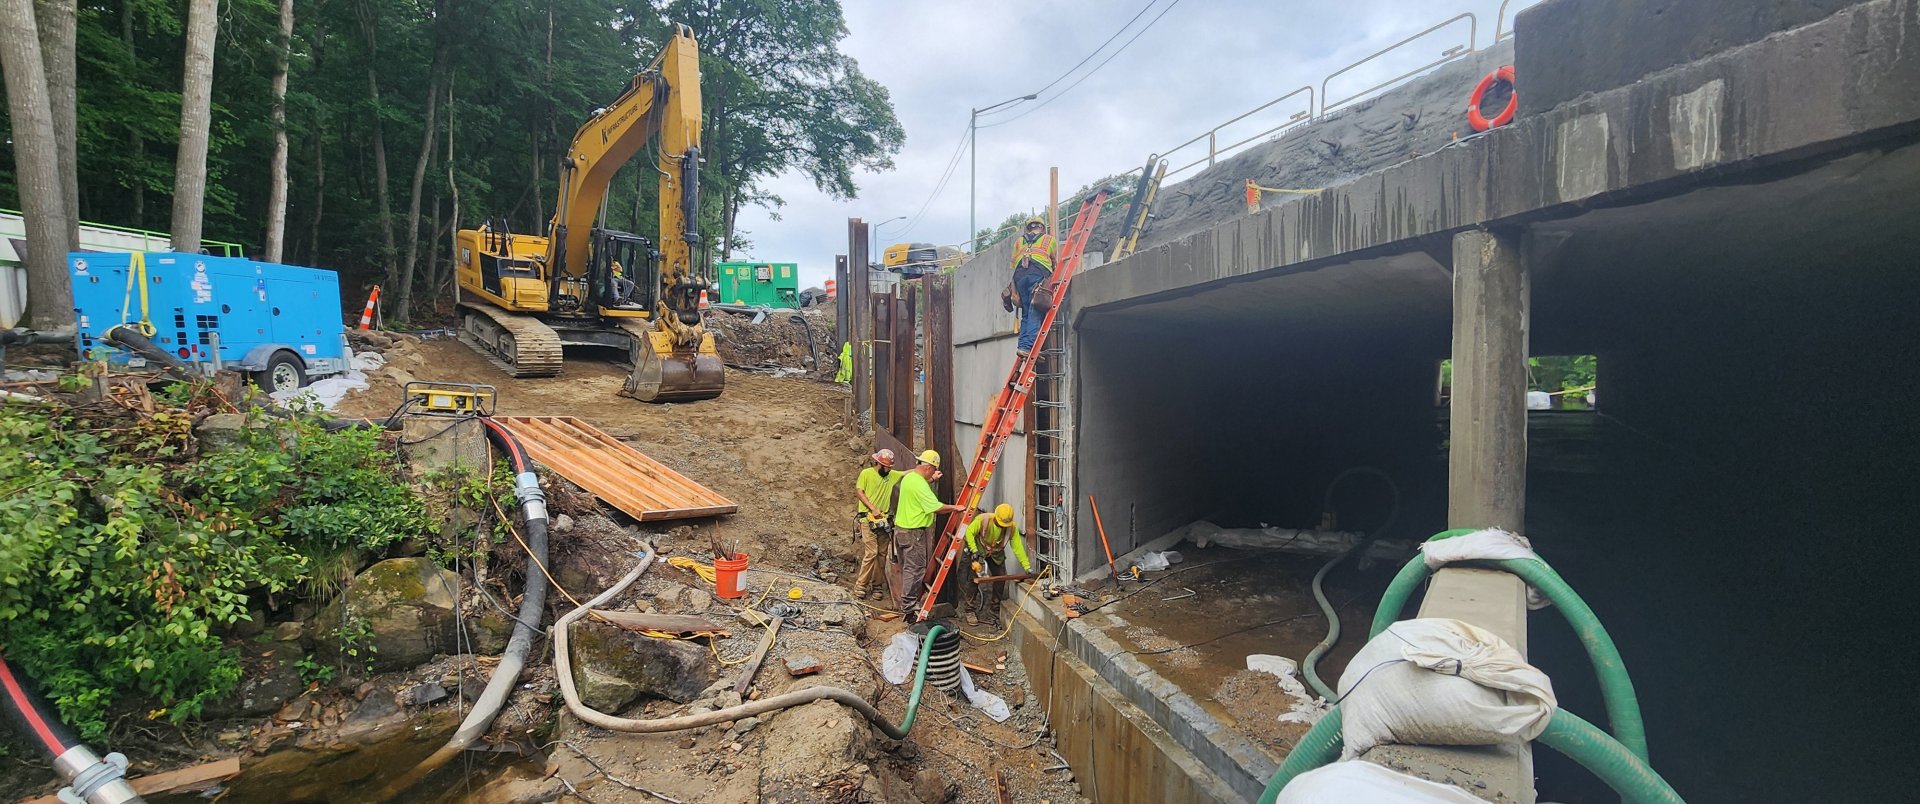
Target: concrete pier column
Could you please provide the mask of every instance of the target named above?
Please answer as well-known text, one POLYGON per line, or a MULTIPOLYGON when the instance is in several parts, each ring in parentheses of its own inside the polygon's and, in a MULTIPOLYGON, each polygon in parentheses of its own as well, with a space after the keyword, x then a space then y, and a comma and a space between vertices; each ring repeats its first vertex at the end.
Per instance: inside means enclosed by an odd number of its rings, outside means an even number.
POLYGON ((1480 230, 1456 234, 1453 243, 1453 279, 1452 396, 1450 416, 1449 495, 1448 523, 1450 527, 1498 527, 1519 532, 1524 521, 1527 369, 1530 293, 1518 235, 1480 230))
MULTIPOLYGON (((1517 234, 1472 230, 1456 235, 1453 242, 1453 322, 1448 525, 1452 527, 1500 527, 1520 533, 1523 524, 1526 456, 1526 408, 1529 307, 1527 272, 1517 234)), ((1488 801, 1534 802, 1532 752, 1524 745, 1482 747, 1384 746, 1371 750, 1364 758, 1435 780, 1454 784, 1488 801)), ((1469 568, 1443 568, 1434 575, 1416 616, 1460 619, 1489 630, 1525 653, 1526 643, 1525 583, 1505 572, 1469 568)))

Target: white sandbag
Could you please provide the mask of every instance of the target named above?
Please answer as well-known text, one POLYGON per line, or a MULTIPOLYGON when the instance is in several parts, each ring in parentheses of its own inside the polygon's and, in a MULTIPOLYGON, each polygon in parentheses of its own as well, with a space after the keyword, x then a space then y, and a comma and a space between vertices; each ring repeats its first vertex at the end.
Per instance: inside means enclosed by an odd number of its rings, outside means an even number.
POLYGON ((1369 804, 1485 804, 1482 800, 1456 787, 1422 779, 1362 760, 1334 763, 1295 777, 1278 795, 1276 804, 1353 804, 1360 801, 1369 804))
POLYGON ((385 357, 381 353, 370 351, 352 353, 349 362, 349 367, 353 370, 361 372, 373 372, 385 366, 387 362, 385 357))
POLYGON ((919 637, 911 632, 903 632, 894 635, 883 652, 882 661, 882 676, 890 683, 898 685, 903 683, 912 676, 918 659, 919 637))
POLYGON ((365 390, 369 385, 364 374, 359 371, 351 371, 317 380, 301 388, 271 393, 270 398, 285 405, 331 410, 351 391, 365 390))
MULTIPOLYGON (((1449 563, 1476 560, 1530 559, 1538 561, 1540 556, 1531 549, 1528 539, 1500 529, 1483 529, 1472 533, 1426 542, 1419 546, 1428 569, 1436 570, 1449 563)), ((1539 610, 1552 604, 1535 588, 1528 586, 1527 605, 1530 610, 1539 610)))
POLYGON ((1343 758, 1352 759, 1378 744, 1492 745, 1532 739, 1543 732, 1557 704, 1548 676, 1528 663, 1519 652, 1489 631, 1455 619, 1428 618, 1397 622, 1365 645, 1348 665, 1338 684, 1343 716, 1343 758))
POLYGON ((1325 700, 1310 693, 1298 677, 1297 664, 1289 658, 1273 655, 1253 654, 1246 657, 1247 670, 1271 674, 1277 678, 1281 689, 1291 698, 1290 709, 1276 717, 1281 723, 1315 724, 1329 708, 1325 700))

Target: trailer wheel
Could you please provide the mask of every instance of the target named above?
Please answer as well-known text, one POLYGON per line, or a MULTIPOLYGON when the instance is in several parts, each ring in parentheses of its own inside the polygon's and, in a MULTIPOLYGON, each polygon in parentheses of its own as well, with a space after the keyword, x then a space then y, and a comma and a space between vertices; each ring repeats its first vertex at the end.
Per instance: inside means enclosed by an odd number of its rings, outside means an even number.
POLYGON ((304 386, 307 380, 301 360, 291 352, 280 351, 273 354, 269 360, 266 368, 253 374, 254 382, 269 394, 284 391, 291 391, 304 386))

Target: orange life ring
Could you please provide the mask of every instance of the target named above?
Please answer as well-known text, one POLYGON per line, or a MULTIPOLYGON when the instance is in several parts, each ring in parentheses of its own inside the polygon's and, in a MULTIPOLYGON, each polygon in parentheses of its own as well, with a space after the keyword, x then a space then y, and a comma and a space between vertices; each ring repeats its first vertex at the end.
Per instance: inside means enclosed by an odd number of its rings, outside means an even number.
POLYGON ((1484 77, 1472 92, 1467 110, 1468 122, 1474 131, 1481 132, 1510 123, 1514 117, 1517 110, 1517 87, 1515 83, 1515 71, 1511 64, 1499 68, 1484 77), (1481 102, 1485 93, 1497 82, 1506 82, 1511 90, 1506 107, 1490 120, 1481 112, 1481 102))

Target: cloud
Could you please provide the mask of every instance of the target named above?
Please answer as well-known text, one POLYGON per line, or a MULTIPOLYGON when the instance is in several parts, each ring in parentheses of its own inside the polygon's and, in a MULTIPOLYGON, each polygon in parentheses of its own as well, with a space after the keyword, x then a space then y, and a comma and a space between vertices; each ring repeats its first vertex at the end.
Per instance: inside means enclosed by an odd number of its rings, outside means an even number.
MULTIPOLYGON (((986 227, 1013 213, 1045 207, 1049 166, 1059 166, 1062 194, 1103 176, 1135 168, 1146 159, 1300 86, 1318 87, 1325 76, 1385 46, 1464 10, 1477 14, 1479 46, 1491 44, 1498 0, 1178 0, 1177 5, 1121 53, 1056 100, 1044 100, 1081 77, 1070 77, 1035 101, 981 117, 977 149, 977 220, 986 227)), ((942 192, 931 195, 968 126, 969 110, 1035 91, 1095 49, 1147 2, 1140 0, 843 0, 850 33, 842 49, 859 61, 864 72, 888 88, 908 137, 892 172, 859 175, 860 197, 843 203, 823 196, 806 177, 791 173, 774 178, 767 188, 787 201, 776 219, 759 207, 742 210, 739 223, 755 246, 740 258, 799 262, 803 286, 823 284, 833 273, 834 257, 847 251, 847 217, 877 222, 927 209, 911 230, 900 220, 879 227, 878 242, 962 243, 968 234, 971 163, 966 152, 942 192)), ((1464 22, 1338 79, 1335 97, 1436 58, 1441 47, 1466 38, 1464 22)), ((1301 107, 1290 100, 1220 133, 1222 146, 1276 124, 1301 107)), ((1159 1, 1113 44, 1117 47, 1170 2, 1159 1)), ((1205 157, 1204 141, 1184 153, 1205 157)), ((1507 9, 1510 16, 1532 0, 1520 0, 1507 9)), ((1093 58, 1082 72, 1107 58, 1093 58)))

